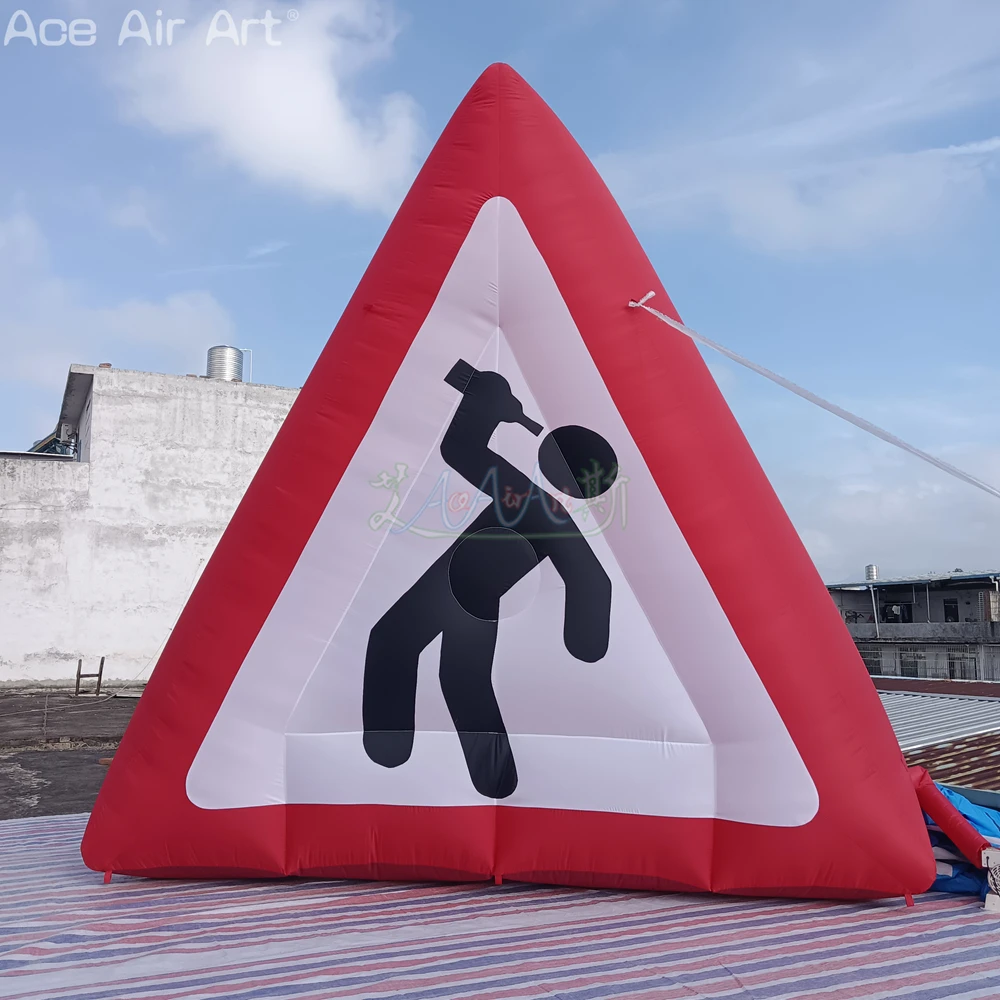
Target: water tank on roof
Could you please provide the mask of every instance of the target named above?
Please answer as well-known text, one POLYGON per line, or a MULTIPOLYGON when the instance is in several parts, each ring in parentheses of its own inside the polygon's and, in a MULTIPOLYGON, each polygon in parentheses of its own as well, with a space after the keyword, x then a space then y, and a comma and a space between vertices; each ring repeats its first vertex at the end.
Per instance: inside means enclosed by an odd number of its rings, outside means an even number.
POLYGON ((865 580, 870 583, 878 581, 878 566, 874 564, 870 564, 865 567, 865 580))
POLYGON ((243 354, 241 350, 234 347, 221 345, 210 348, 208 354, 206 377, 231 381, 242 382, 243 370, 243 354))

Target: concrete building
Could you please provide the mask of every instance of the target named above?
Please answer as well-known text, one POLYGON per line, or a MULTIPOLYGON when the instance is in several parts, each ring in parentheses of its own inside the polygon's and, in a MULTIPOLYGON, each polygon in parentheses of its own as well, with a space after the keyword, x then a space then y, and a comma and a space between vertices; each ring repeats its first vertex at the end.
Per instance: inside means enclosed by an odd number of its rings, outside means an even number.
POLYGON ((867 581, 828 587, 872 676, 882 676, 980 681, 1000 681, 1000 572, 967 573, 958 568, 951 573, 904 579, 879 579, 876 567, 870 567, 867 581))
POLYGON ((227 369, 227 377, 179 376, 76 365, 71 366, 55 432, 25 453, 0 452, 0 684, 72 684, 80 657, 88 671, 105 655, 105 681, 118 682, 145 678, 202 569, 295 398, 298 390, 232 381, 239 367, 227 369))
MULTIPOLYGON (((79 365, 71 366, 55 431, 23 453, 0 452, 0 685, 72 684, 79 658, 89 673, 106 656, 105 679, 113 684, 146 678, 200 573, 299 390, 241 382, 240 362, 231 349, 213 349, 208 376, 176 376, 79 365)), ((872 566, 871 580, 828 587, 872 676, 1000 682, 1000 572, 947 574, 883 581, 872 566)))

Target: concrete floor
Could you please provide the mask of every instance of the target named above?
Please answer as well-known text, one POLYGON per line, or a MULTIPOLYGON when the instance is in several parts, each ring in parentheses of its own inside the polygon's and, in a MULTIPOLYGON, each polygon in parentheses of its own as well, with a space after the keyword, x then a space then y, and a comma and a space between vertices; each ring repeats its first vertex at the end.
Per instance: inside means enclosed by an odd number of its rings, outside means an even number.
POLYGON ((136 698, 75 696, 62 692, 20 694, 0 693, 0 820, 26 817, 90 812, 107 769, 100 761, 113 755, 137 702, 136 698))

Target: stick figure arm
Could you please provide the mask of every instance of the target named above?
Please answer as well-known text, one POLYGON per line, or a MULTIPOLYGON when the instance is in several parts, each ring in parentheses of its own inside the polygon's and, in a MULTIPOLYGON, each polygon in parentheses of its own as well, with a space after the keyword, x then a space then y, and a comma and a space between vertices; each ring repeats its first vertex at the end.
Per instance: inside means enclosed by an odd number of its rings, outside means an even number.
POLYGON ((494 493, 508 485, 517 493, 530 489, 530 480, 508 461, 488 447, 489 434, 484 441, 478 441, 462 427, 458 420, 454 420, 441 442, 441 454, 446 463, 473 486, 489 494, 497 501, 502 498, 494 493))
POLYGON ((580 534, 560 538, 548 553, 565 586, 564 643, 568 651, 576 658, 585 662, 597 662, 606 655, 609 642, 612 587, 610 579, 588 543, 580 534))

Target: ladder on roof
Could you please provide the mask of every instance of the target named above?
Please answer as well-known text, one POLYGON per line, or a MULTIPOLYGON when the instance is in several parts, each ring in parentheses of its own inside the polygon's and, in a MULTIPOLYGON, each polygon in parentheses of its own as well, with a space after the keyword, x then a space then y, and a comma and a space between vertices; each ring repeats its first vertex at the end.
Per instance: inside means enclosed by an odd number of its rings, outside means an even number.
POLYGON ((103 672, 105 661, 105 656, 101 656, 97 673, 83 673, 83 658, 78 659, 78 666, 76 676, 75 696, 81 695, 81 681, 87 679, 96 679, 96 686, 93 691, 84 691, 83 694, 92 694, 99 697, 103 676, 103 672))

